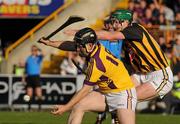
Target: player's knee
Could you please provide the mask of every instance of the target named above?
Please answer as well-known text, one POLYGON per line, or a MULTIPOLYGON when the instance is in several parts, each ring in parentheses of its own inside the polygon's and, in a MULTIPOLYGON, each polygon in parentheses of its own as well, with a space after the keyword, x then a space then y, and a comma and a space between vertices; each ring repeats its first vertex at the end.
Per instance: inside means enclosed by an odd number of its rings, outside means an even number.
POLYGON ((78 104, 74 106, 73 109, 75 111, 85 111, 85 106, 81 105, 82 104, 78 104))
POLYGON ((83 104, 83 103, 80 102, 78 103, 73 107, 72 111, 76 113, 76 112, 80 113, 78 112, 85 112, 87 107, 88 106, 83 104))

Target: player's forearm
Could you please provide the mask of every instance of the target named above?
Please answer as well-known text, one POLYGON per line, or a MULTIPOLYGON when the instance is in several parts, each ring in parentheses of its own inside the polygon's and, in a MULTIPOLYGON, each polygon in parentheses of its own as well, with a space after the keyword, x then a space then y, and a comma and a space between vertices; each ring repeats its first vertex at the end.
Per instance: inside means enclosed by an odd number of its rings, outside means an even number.
POLYGON ((100 40, 111 40, 111 37, 108 35, 111 34, 107 31, 103 30, 100 30, 96 31, 97 38, 100 40))
POLYGON ((96 32, 98 39, 103 40, 108 40, 113 41, 120 40, 125 38, 123 34, 120 32, 112 31, 98 30, 100 31, 96 31, 96 32))
POLYGON ((76 51, 76 43, 72 41, 55 41, 47 40, 43 38, 42 37, 39 41, 39 43, 45 44, 45 45, 60 49, 60 50, 71 51, 76 51))
POLYGON ((52 41, 48 39, 46 39, 43 37, 37 42, 40 43, 41 43, 45 45, 53 47, 58 48, 59 45, 60 47, 60 43, 61 44, 65 41, 52 41))
POLYGON ((82 99, 89 93, 92 88, 91 86, 85 85, 86 86, 82 86, 84 87, 76 93, 73 97, 66 105, 66 107, 68 107, 70 109, 82 99))
POLYGON ((48 46, 49 46, 57 48, 65 41, 52 41, 48 40, 50 41, 45 44, 48 46))

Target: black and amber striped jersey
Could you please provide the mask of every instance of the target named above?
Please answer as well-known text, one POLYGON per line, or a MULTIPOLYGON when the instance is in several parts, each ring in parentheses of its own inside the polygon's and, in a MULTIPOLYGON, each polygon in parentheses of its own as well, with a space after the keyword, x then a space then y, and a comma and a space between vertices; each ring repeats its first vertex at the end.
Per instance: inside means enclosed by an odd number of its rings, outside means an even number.
POLYGON ((159 45, 156 41, 148 32, 142 25, 135 23, 131 23, 133 24, 129 26, 122 31, 121 31, 125 37, 125 46, 124 44, 125 52, 127 52, 128 53, 129 59, 133 69, 135 72, 146 73, 158 70, 165 68, 169 66, 166 58, 165 55, 161 49, 159 45))

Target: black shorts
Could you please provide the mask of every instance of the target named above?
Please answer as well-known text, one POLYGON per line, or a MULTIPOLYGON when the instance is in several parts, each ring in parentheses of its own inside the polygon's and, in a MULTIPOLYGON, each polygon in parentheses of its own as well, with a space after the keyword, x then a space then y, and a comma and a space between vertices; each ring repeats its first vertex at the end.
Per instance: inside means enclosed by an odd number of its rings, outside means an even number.
POLYGON ((37 87, 41 87, 41 84, 40 75, 31 75, 33 76, 28 76, 26 77, 26 81, 27 83, 26 88, 29 87, 36 88, 37 87))

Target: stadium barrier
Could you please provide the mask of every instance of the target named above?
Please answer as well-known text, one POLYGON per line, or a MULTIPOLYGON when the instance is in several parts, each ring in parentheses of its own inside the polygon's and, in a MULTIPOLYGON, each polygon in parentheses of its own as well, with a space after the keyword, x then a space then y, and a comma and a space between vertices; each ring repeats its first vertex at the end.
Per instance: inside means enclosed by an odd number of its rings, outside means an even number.
MULTIPOLYGON (((42 75, 41 78, 42 88, 43 94, 43 98, 42 107, 45 106, 47 107, 51 105, 60 104, 64 104, 68 102, 75 93, 75 92, 81 88, 83 82, 84 76, 85 75, 71 76, 49 75, 42 75)), ((24 97, 26 94, 25 87, 25 83, 22 82, 22 77, 13 75, 0 75, 0 108, 6 107, 13 108, 20 108, 27 107, 27 103, 25 102, 24 97)), ((32 104, 36 105, 37 104, 35 99, 33 99, 32 104)))

